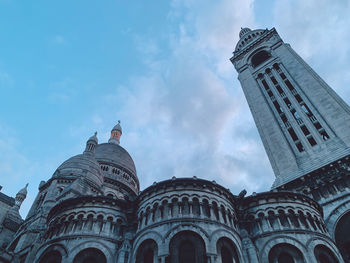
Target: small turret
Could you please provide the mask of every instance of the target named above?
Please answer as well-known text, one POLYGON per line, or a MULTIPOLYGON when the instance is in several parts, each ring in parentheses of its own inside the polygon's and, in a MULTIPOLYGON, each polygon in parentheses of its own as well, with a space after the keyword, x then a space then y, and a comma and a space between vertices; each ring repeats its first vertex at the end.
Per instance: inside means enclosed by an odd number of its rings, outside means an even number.
POLYGON ((249 28, 241 28, 241 30, 239 34, 240 39, 241 38, 246 34, 249 32, 251 32, 251 29, 249 28))
POLYGON ((85 149, 84 154, 88 154, 93 155, 96 147, 98 144, 97 132, 95 132, 94 135, 89 138, 86 144, 86 148, 85 149))
POLYGON ((122 129, 120 124, 120 120, 119 119, 117 125, 114 126, 111 132, 111 134, 110 138, 108 142, 111 143, 118 144, 119 146, 120 142, 120 138, 122 134, 122 129))
POLYGON ((16 195, 15 200, 15 208, 18 209, 19 209, 22 203, 25 199, 27 195, 27 192, 28 182, 25 187, 20 190, 16 195))

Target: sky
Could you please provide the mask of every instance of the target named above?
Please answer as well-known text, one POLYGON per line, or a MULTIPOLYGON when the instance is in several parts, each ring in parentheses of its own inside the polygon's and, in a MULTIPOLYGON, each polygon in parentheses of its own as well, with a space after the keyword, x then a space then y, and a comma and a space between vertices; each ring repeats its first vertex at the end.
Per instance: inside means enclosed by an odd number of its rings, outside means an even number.
POLYGON ((60 164, 70 157, 83 152, 87 139, 97 130, 99 142, 106 142, 113 126, 120 120, 124 131, 120 143, 134 159, 142 190, 153 183, 174 177, 197 177, 218 182, 237 194, 245 188, 249 193, 270 190, 274 176, 238 80, 236 71, 229 60, 239 39, 238 35, 241 27, 249 27, 253 29, 275 27, 283 40, 291 45, 346 102, 350 103, 350 29, 350 2, 338 0, 170 0, 126 1, 120 0, 30 1, 0 0, 0 183, 3 193, 13 196, 28 182, 28 195, 21 208, 21 216, 26 215, 37 193, 40 181, 49 179, 60 164))

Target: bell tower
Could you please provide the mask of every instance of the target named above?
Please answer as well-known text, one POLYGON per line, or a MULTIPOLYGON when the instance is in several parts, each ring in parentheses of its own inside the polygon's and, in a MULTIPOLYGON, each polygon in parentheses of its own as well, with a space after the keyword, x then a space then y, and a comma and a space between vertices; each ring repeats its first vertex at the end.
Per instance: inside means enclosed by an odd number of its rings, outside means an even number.
POLYGON ((248 28, 242 28, 240 34, 240 39, 236 47, 231 60, 238 73, 238 77, 247 100, 263 143, 276 177, 273 188, 277 188, 305 175, 340 159, 350 155, 350 108, 287 43, 284 43, 274 28, 270 30, 252 30, 248 28))

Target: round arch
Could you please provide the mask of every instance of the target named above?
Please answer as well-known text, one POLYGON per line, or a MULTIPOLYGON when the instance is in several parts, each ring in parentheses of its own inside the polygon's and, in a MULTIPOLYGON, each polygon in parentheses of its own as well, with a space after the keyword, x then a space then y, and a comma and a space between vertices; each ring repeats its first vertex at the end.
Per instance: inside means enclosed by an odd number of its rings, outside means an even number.
POLYGON ((273 247, 279 244, 285 244, 290 245, 298 249, 302 254, 303 255, 307 255, 308 253, 304 245, 294 238, 285 236, 276 236, 278 237, 273 237, 266 242, 265 243, 260 250, 261 251, 259 255, 260 261, 263 262, 269 262, 269 253, 273 247))
POLYGON ((349 237, 350 229, 350 211, 347 211, 346 213, 341 216, 336 224, 334 234, 335 237, 335 241, 340 252, 345 262, 350 261, 350 235, 349 237))
POLYGON ((226 237, 222 237, 217 241, 216 245, 218 258, 219 258, 219 262, 224 263, 240 263, 239 256, 237 249, 237 248, 231 239, 230 239, 226 237))
POLYGON ((157 261, 158 255, 158 248, 157 244, 154 240, 150 239, 148 239, 143 241, 136 251, 136 263, 152 263, 157 261))
POLYGON ((61 253, 57 250, 52 250, 45 253, 41 257, 39 261, 39 263, 61 263, 62 261, 62 257, 61 253))
POLYGON ((55 244, 45 247, 40 248, 35 259, 35 262, 39 262, 42 263, 46 262, 50 263, 54 263, 58 262, 59 263, 67 257, 67 251, 65 247, 63 245, 59 244, 55 244))
POLYGON ((272 56, 273 56, 271 48, 267 46, 262 46, 258 48, 251 51, 245 56, 244 63, 247 64, 252 65, 252 57, 258 53, 262 51, 264 51, 268 53, 272 56))
POLYGON ((103 263, 107 263, 107 259, 104 253, 100 250, 96 248, 90 247, 91 248, 86 248, 82 250, 74 257, 73 262, 74 263, 91 263, 96 262, 103 263))
POLYGON ((175 263, 182 263, 186 262, 197 263, 204 263, 207 261, 206 254, 205 243, 201 236, 194 232, 190 231, 182 231, 174 235, 170 241, 169 246, 169 256, 170 262, 175 263))
POLYGON ((251 57, 251 63, 254 68, 255 68, 262 64, 266 61, 271 58, 271 53, 265 50, 261 50, 257 52, 251 57))
POLYGON ((73 262, 73 260, 77 255, 80 252, 86 248, 95 248, 101 251, 105 256, 107 260, 107 262, 110 262, 113 258, 113 254, 112 254, 110 249, 104 244, 100 242, 96 241, 87 241, 79 244, 72 248, 69 257, 70 261, 68 262, 73 262))
POLYGON ((338 259, 336 257, 332 251, 326 246, 319 244, 321 245, 317 245, 314 249, 314 254, 316 259, 318 263, 339 263, 338 259))
POLYGON ((268 262, 271 263, 303 263, 306 261, 305 260, 301 251, 296 247, 290 244, 286 243, 280 243, 272 247, 268 253, 268 262))
MULTIPOLYGON (((307 249, 307 251, 315 251, 315 248, 318 246, 325 247, 334 255, 337 260, 336 262, 338 261, 342 262, 342 258, 337 247, 336 247, 335 243, 330 240, 319 236, 320 237, 315 237, 310 239, 307 243, 306 245, 307 249)), ((312 258, 310 255, 310 259, 312 258)))
MULTIPOLYGON (((236 232, 230 231, 223 229, 218 229, 211 234, 209 238, 210 242, 210 246, 208 247, 216 249, 216 246, 218 242, 221 238, 226 238, 230 240, 233 244, 238 254, 239 260, 240 262, 244 262, 242 255, 242 245, 241 240, 238 235, 239 234, 235 235, 236 232)), ((217 251, 207 250, 207 253, 213 253, 213 254, 217 253, 217 251)))
POLYGON ((184 231, 189 231, 195 233, 201 237, 201 238, 204 242, 205 246, 205 250, 209 252, 210 245, 209 244, 209 235, 203 228, 193 224, 179 224, 170 229, 164 236, 165 243, 165 247, 164 254, 169 254, 169 244, 171 239, 178 233, 184 231))
POLYGON ((347 201, 342 203, 332 210, 326 218, 325 220, 324 220, 328 230, 334 241, 335 237, 335 229, 341 217, 350 211, 350 200, 347 201))
POLYGON ((154 231, 147 231, 149 232, 144 233, 137 237, 133 243, 132 256, 132 262, 136 261, 136 256, 137 248, 145 241, 149 239, 153 240, 156 242, 158 250, 158 254, 162 252, 164 249, 165 244, 165 240, 158 232, 154 231))

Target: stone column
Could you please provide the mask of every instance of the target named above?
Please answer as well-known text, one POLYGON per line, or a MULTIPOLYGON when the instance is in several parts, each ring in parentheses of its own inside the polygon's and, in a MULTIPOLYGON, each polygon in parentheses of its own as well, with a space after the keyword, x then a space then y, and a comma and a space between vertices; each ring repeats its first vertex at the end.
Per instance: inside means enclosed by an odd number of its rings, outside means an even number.
POLYGON ((146 217, 146 213, 143 213, 141 219, 141 223, 140 228, 143 228, 145 225, 146 217))
POLYGON ((215 217, 214 209, 212 205, 209 205, 210 217, 211 220, 216 220, 216 215, 215 217))
POLYGON ((164 219, 168 219, 169 217, 169 205, 167 202, 164 206, 163 215, 164 215, 164 219))
POLYGON ((257 252, 255 247, 253 243, 250 238, 246 235, 242 238, 243 248, 244 251, 243 252, 248 260, 248 261, 244 263, 259 263, 258 258, 257 252))
POLYGON ((264 232, 263 231, 262 226, 262 222, 261 218, 257 218, 259 219, 255 219, 255 224, 257 224, 258 228, 257 228, 260 233, 264 232))
POLYGON ((211 253, 207 253, 207 263, 215 263, 216 261, 217 255, 211 253))
POLYGON ((99 225, 97 219, 98 218, 93 218, 92 227, 92 231, 95 233, 99 233, 100 231, 99 225))
POLYGON ((110 220, 106 220, 105 224, 104 222, 103 231, 104 233, 111 234, 111 222, 110 220))
POLYGON ((164 255, 162 255, 158 257, 158 261, 161 263, 165 263, 166 257, 168 256, 164 255))
POLYGON ((204 216, 203 211, 203 203, 199 202, 199 209, 200 217, 203 217, 204 216))
POLYGON ((286 215, 287 220, 290 227, 291 228, 295 228, 295 227, 292 223, 288 215, 286 215))
POLYGON ((160 221, 161 219, 161 208, 159 205, 157 208, 156 206, 155 215, 155 221, 160 221))
POLYGON ((219 206, 218 208, 219 222, 224 223, 223 214, 222 215, 222 210, 219 206))
POLYGON ((264 217, 261 218, 262 226, 262 230, 263 232, 268 231, 269 227, 270 223, 269 225, 268 218, 264 216, 264 217))

